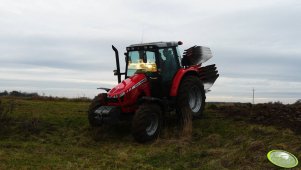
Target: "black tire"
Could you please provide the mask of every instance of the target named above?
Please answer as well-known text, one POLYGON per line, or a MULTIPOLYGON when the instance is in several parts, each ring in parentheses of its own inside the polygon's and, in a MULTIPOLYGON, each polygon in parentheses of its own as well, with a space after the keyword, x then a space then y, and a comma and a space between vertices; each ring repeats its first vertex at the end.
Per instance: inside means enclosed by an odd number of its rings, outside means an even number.
POLYGON ((205 107, 205 100, 206 98, 203 84, 201 80, 196 76, 188 76, 183 78, 180 85, 177 98, 177 113, 179 114, 180 118, 180 119, 187 118, 187 116, 197 119, 202 117, 203 111, 205 107))
POLYGON ((162 126, 162 110, 160 106, 158 104, 154 103, 144 103, 139 106, 133 118, 132 125, 132 132, 133 136, 137 142, 142 143, 143 143, 155 140, 158 136, 161 130, 162 126))
POLYGON ((101 116, 100 118, 96 113, 95 115, 95 110, 97 109, 101 106, 105 105, 106 101, 106 93, 102 93, 100 94, 93 99, 89 107, 88 114, 88 118, 90 126, 95 127, 101 126, 102 124, 101 116))

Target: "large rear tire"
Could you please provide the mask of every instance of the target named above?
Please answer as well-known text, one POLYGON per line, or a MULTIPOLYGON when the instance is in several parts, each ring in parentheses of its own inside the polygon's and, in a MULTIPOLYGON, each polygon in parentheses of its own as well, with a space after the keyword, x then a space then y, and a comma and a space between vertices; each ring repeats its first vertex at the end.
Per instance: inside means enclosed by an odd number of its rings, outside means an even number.
POLYGON ((180 85, 177 98, 177 111, 181 117, 181 118, 189 116, 195 119, 201 118, 202 116, 205 105, 205 100, 206 98, 203 84, 201 80, 196 76, 186 76, 188 77, 184 77, 180 85))
POLYGON ((155 140, 158 136, 161 130, 162 126, 162 111, 161 107, 157 104, 153 103, 142 103, 144 104, 140 105, 135 114, 132 123, 132 133, 135 140, 141 143, 143 143, 155 140))
POLYGON ((95 127, 97 127, 102 125, 102 120, 100 116, 95 113, 96 109, 97 109, 101 106, 105 105, 106 101, 106 93, 102 93, 100 94, 93 99, 89 107, 88 114, 88 118, 90 126, 95 127))

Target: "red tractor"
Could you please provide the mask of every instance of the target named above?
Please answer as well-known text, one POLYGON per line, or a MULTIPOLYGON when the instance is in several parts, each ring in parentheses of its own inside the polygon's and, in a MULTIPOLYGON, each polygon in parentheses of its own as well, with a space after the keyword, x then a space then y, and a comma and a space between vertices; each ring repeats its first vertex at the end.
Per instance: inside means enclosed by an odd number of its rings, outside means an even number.
POLYGON ((93 99, 88 112, 88 119, 91 126, 100 126, 104 124, 112 124, 126 117, 132 117, 132 132, 135 139, 139 142, 145 142, 153 140, 157 138, 162 128, 164 114, 168 112, 176 111, 177 115, 183 115, 188 114, 195 118, 200 118, 204 109, 205 103, 205 94, 213 84, 219 75, 214 64, 203 67, 200 65, 212 57, 210 49, 206 47, 198 46, 194 46, 186 50, 182 58, 178 48, 183 42, 154 42, 152 43, 134 44, 126 48, 125 57, 126 65, 125 72, 121 73, 120 68, 118 51, 113 45, 112 47, 115 52, 117 69, 113 74, 118 76, 118 85, 111 89, 103 88, 98 88, 104 90, 108 93, 101 93, 93 99), (124 80, 121 82, 121 75, 124 75, 124 80))

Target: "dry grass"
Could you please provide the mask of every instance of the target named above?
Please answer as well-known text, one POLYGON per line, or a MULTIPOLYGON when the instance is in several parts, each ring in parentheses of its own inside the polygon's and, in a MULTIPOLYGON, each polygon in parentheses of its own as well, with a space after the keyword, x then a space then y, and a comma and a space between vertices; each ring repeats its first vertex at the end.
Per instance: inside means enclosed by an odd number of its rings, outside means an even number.
POLYGON ((15 107, 15 105, 14 100, 10 100, 5 103, 0 99, 0 122, 4 123, 10 120, 10 116, 12 113, 15 107))
MULTIPOLYGON (((131 135, 130 123, 122 123, 112 127, 105 127, 93 129, 89 127, 86 116, 86 112, 89 102, 53 101, 26 100, 15 99, 15 108, 9 115, 12 120, 0 129, 0 169, 206 169, 261 169, 278 169, 266 160, 266 153, 272 149, 284 149, 294 154, 300 159, 301 154, 301 136, 288 128, 279 128, 275 126, 269 126, 258 124, 253 124, 250 120, 244 121, 243 119, 235 120, 216 110, 205 110, 205 118, 191 122, 191 129, 183 134, 189 134, 189 140, 184 140, 178 135, 181 131, 174 124, 164 129, 163 133, 157 141, 149 144, 139 144, 134 141, 131 135)), ((9 100, 4 100, 5 109, 9 100)))
POLYGON ((180 134, 181 140, 186 141, 190 141, 191 139, 193 126, 192 121, 192 115, 187 111, 183 113, 182 113, 181 117, 182 125, 180 134))

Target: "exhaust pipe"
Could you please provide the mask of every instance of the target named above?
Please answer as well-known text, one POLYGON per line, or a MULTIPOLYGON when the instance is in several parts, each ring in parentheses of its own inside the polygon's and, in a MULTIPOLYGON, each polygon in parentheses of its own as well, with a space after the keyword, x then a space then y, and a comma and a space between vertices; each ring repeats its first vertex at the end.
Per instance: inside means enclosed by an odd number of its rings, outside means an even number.
POLYGON ((122 82, 121 81, 120 65, 119 60, 119 56, 118 51, 112 44, 112 49, 113 49, 115 53, 116 61, 117 70, 114 70, 114 75, 117 75, 118 77, 118 83, 122 82))

